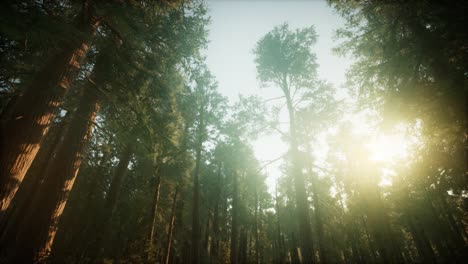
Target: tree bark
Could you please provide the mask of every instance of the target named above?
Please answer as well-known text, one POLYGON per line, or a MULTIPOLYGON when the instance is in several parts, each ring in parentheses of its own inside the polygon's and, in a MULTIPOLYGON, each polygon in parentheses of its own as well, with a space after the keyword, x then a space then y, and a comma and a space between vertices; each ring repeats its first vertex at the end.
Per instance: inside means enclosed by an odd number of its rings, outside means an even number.
POLYGON ((289 88, 285 78, 284 78, 282 87, 282 90, 286 98, 286 102, 289 116, 290 132, 290 147, 292 162, 292 166, 295 190, 297 211, 299 224, 301 247, 301 251, 304 263, 315 263, 315 255, 313 251, 312 230, 311 230, 309 214, 309 208, 305 186, 305 182, 299 160, 300 160, 300 155, 298 147, 298 143, 295 120, 295 112, 289 88))
MULTIPOLYGON (((157 215, 158 203, 159 205, 160 192, 161 178, 158 172, 157 171, 155 186, 155 192, 152 206, 151 219, 151 224, 148 236, 148 252, 147 259, 150 260, 153 256, 154 233, 156 223, 157 215)), ((150 166, 153 167, 153 165, 150 166)))
POLYGON ((241 230, 240 234, 239 245, 238 262, 244 264, 242 263, 247 263, 247 232, 244 226, 241 230))
POLYGON ((197 131, 198 135, 198 140, 196 150, 196 161, 194 172, 193 197, 193 203, 192 226, 192 263, 196 264, 200 263, 200 243, 199 245, 200 237, 200 230, 199 201, 200 197, 199 192, 199 174, 201 159, 201 154, 203 141, 204 119, 203 113, 204 111, 204 106, 202 106, 200 112, 200 118, 197 131))
POLYGON ((0 241, 0 248, 6 248, 9 242, 10 242, 15 238, 19 223, 25 216, 33 200, 32 199, 41 183, 45 175, 45 171, 51 164, 52 159, 66 130, 71 115, 69 111, 61 122, 52 128, 52 132, 48 134, 47 138, 40 149, 37 157, 34 161, 15 197, 5 215, 2 215, 0 231, 1 236, 0 241))
POLYGON ((116 209, 122 183, 127 174, 128 170, 128 166, 130 162, 133 151, 133 146, 128 142, 121 154, 120 158, 110 185, 108 193, 106 197, 103 212, 98 220, 98 226, 97 230, 100 230, 100 234, 98 235, 96 244, 97 254, 96 258, 98 259, 102 257, 105 252, 105 241, 107 238, 110 231, 111 221, 116 209))
POLYGON ((168 237, 166 245, 165 262, 165 264, 169 264, 170 256, 171 252, 172 240, 173 233, 175 221, 175 216, 177 201, 177 197, 178 195, 179 185, 176 189, 174 194, 172 207, 171 212, 171 217, 169 223, 168 237))
POLYGON ((133 152, 133 148, 132 143, 128 143, 123 151, 119 160, 119 163, 117 167, 114 175, 106 198, 106 202, 105 207, 107 211, 106 220, 107 222, 111 218, 115 211, 122 184, 127 174, 128 168, 131 158, 133 152))
POLYGON ((10 111, 9 116, 0 127, 0 212, 4 212, 8 207, 17 190, 39 149, 40 145, 57 113, 65 95, 79 70, 80 65, 86 56, 92 39, 100 22, 95 18, 93 4, 89 1, 84 1, 83 7, 78 18, 78 29, 83 33, 81 39, 71 42, 59 53, 52 58, 37 75, 32 82, 19 97, 10 111))
POLYGON ((82 154, 90 137, 96 115, 99 109, 98 97, 94 87, 90 84, 86 88, 77 110, 71 122, 69 129, 62 142, 53 161, 46 171, 46 175, 40 189, 34 199, 29 212, 20 225, 20 230, 14 248, 14 252, 12 258, 12 262, 17 263, 22 263, 43 262, 49 253, 57 230, 59 221, 79 170, 82 159, 82 154))

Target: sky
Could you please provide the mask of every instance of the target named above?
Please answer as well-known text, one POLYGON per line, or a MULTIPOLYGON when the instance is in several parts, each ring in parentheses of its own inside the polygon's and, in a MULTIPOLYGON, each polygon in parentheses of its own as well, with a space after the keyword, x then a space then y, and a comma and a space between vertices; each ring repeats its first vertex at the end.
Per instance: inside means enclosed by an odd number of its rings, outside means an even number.
MULTIPOLYGON (((324 79, 338 87, 344 82, 345 73, 351 62, 349 59, 340 57, 332 52, 332 48, 338 44, 334 40, 334 31, 343 26, 344 20, 324 1, 319 0, 299 1, 271 1, 263 0, 249 1, 219 0, 208 0, 207 4, 211 22, 209 29, 209 43, 205 54, 207 58, 207 65, 219 83, 219 91, 233 102, 237 100, 239 94, 246 95, 257 95, 268 100, 282 95, 279 87, 261 88, 257 80, 253 50, 257 41, 276 26, 287 22, 291 29, 309 27, 313 25, 318 35, 318 42, 311 48, 317 55, 318 70, 319 78, 324 79)), ((287 146, 276 134, 262 136, 252 144, 257 158, 261 163, 276 159, 285 153, 287 146)), ((271 191, 275 187, 276 178, 281 174, 279 168, 281 162, 280 160, 264 168, 268 176, 266 183, 271 191)))

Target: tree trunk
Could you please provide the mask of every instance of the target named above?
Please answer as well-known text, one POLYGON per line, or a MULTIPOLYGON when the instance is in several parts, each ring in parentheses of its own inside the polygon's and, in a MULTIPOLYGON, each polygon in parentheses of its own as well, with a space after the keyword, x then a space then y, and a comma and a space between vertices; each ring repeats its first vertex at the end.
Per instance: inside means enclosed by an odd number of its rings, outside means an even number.
POLYGON ((97 220, 98 222, 98 226, 97 230, 100 230, 100 233, 97 238, 96 248, 97 250, 97 258, 102 258, 106 247, 105 241, 107 238, 110 231, 111 221, 116 209, 122 183, 127 174, 128 170, 128 166, 130 162, 133 151, 133 147, 131 143, 127 143, 127 144, 122 152, 117 166, 113 177, 105 200, 105 204, 101 218, 97 220))
POLYGON ((200 197, 199 192, 199 174, 201 159, 201 153, 202 149, 203 139, 202 133, 204 128, 203 109, 201 107, 200 115, 200 119, 198 127, 198 140, 196 150, 196 161, 194 172, 193 197, 193 203, 192 226, 192 263, 196 264, 200 263, 200 243, 199 245, 200 237, 200 230, 199 201, 200 197))
MULTIPOLYGON (((68 112, 61 122, 54 126, 44 142, 38 153, 37 157, 28 171, 23 182, 9 208, 4 215, 1 216, 1 221, 0 232, 1 236, 0 241, 1 245, 7 245, 16 236, 17 226, 20 220, 23 219, 29 208, 29 206, 32 202, 32 196, 34 196, 43 179, 47 167, 50 166, 52 159, 69 122, 70 112, 68 112)), ((1 246, 3 249, 5 246, 1 246)))
POLYGON ((426 237, 424 233, 424 230, 416 224, 414 222, 413 217, 409 216, 406 218, 409 229, 411 233, 417 249, 419 257, 420 257, 423 263, 436 263, 436 257, 430 243, 426 237))
POLYGON ((177 187, 174 194, 172 207, 171 212, 171 216, 169 224, 168 237, 166 245, 165 261, 164 262, 165 264, 169 264, 170 257, 171 251, 173 231, 175 222, 175 216, 177 201, 177 199, 179 187, 177 187))
MULTIPOLYGON (((260 202, 258 204, 258 223, 257 221, 258 227, 258 233, 259 233, 263 230, 262 227, 262 214, 263 216, 262 203, 260 202)), ((263 252, 263 248, 264 248, 261 242, 259 242, 258 245, 259 246, 258 251, 258 255, 259 263, 264 263, 263 252)), ((255 238, 257 239, 258 242, 259 240, 259 238, 255 238)), ((259 200, 261 201, 261 195, 259 200)))
POLYGON ((126 146, 121 155, 122 155, 119 160, 119 163, 117 167, 110 186, 106 199, 105 209, 107 210, 106 221, 109 221, 112 217, 115 211, 123 180, 124 180, 127 174, 128 168, 131 158, 133 151, 133 147, 130 142, 126 146))
POLYGON ((282 245, 281 240, 281 231, 280 216, 279 205, 278 192, 278 188, 276 184, 275 197, 275 206, 277 222, 277 229, 276 227, 277 235, 277 243, 278 249, 277 247, 278 259, 278 263, 281 264, 284 262, 284 258, 282 245))
POLYGON ((158 172, 156 176, 155 188, 155 192, 152 206, 151 217, 151 223, 149 232, 148 237, 148 253, 147 258, 148 260, 152 259, 153 255, 154 236, 154 232, 156 223, 157 215, 158 203, 159 205, 160 192, 161 178, 158 172))
MULTIPOLYGON (((318 185, 318 180, 316 175, 312 175, 313 202, 315 210, 315 220, 318 242, 319 240, 319 251, 320 263, 329 263, 328 256, 326 249, 323 232, 323 223, 322 208, 320 204, 317 183, 318 185)), ((310 170, 310 173, 313 174, 313 170, 310 170)))
POLYGON ((221 190, 222 178, 221 173, 222 167, 219 163, 218 165, 218 169, 217 182, 216 191, 215 206, 213 216, 212 236, 210 252, 210 256, 214 257, 218 256, 219 238, 219 202, 221 195, 221 190))
POLYGON ((205 229, 204 241, 203 246, 203 251, 206 256, 209 256, 209 246, 210 234, 209 236, 210 224, 211 220, 210 219, 210 212, 208 211, 206 224, 205 229))
POLYGON ((256 183, 255 190, 255 209, 254 213, 255 221, 255 227, 254 225, 255 231, 255 262, 256 264, 260 264, 260 252, 259 229, 258 208, 259 206, 257 185, 256 183))
POLYGON ((40 189, 34 199, 27 217, 22 222, 14 249, 12 260, 17 263, 31 263, 35 261, 41 262, 48 256, 58 227, 59 220, 62 214, 70 192, 72 188, 82 160, 82 154, 90 137, 96 115, 99 109, 98 97, 94 87, 90 84, 86 88, 75 115, 72 120, 69 128, 51 164, 46 170, 46 175, 40 189))
POLYGON ((238 183, 237 176, 236 172, 233 172, 233 188, 232 211, 232 228, 231 232, 230 255, 230 263, 233 264, 237 264, 238 248, 239 221, 238 218, 239 205, 238 188, 238 183))
POLYGON ((0 128, 0 212, 4 212, 8 207, 18 188, 37 153, 41 143, 57 113, 65 95, 79 70, 80 65, 88 52, 90 43, 99 24, 94 15, 93 4, 88 1, 84 1, 83 7, 78 18, 78 29, 83 33, 81 39, 71 42, 59 53, 52 58, 37 75, 33 81, 20 96, 10 111, 8 119, 4 121, 0 128))
POLYGON ((247 254, 246 256, 247 250, 247 232, 245 227, 244 226, 241 230, 240 234, 239 245, 238 262, 243 264, 246 263, 247 263, 247 254))
POLYGON ((309 216, 309 208, 305 186, 305 182, 300 163, 300 155, 298 147, 295 119, 295 111, 289 89, 285 79, 281 88, 286 98, 286 102, 289 116, 290 130, 290 147, 292 162, 292 166, 295 190, 297 211, 299 224, 301 247, 301 252, 304 263, 315 263, 315 255, 313 251, 313 246, 312 233, 309 216))

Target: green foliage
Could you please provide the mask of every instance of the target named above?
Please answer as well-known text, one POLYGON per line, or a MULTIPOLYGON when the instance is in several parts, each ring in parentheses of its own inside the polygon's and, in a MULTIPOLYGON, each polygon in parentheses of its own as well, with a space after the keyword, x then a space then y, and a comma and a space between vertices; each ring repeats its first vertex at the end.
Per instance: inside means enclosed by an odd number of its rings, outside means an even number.
POLYGON ((285 82, 292 87, 301 88, 310 86, 310 80, 315 79, 317 66, 315 54, 311 50, 311 46, 316 43, 317 36, 313 27, 302 29, 298 29, 294 31, 290 31, 288 24, 284 24, 276 27, 262 38, 258 42, 254 52, 257 55, 255 61, 257 65, 258 78, 264 85, 275 84, 281 87, 285 85, 285 82))

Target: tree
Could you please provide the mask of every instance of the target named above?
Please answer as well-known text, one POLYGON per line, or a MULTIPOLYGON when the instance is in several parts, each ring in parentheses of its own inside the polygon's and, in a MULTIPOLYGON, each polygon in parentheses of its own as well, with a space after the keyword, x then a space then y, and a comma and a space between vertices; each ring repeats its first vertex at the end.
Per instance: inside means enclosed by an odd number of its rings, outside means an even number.
POLYGON ((275 27, 272 31, 259 40, 255 49, 258 78, 263 85, 268 85, 273 84, 279 87, 282 91, 285 97, 289 118, 289 132, 290 152, 292 163, 292 174, 294 178, 294 184, 296 192, 296 200, 298 217, 302 246, 301 246, 304 262, 309 263, 314 262, 313 244, 309 216, 309 207, 306 194, 304 177, 300 163, 296 118, 296 109, 295 107, 297 96, 301 101, 307 93, 308 88, 312 87, 315 81, 317 64, 315 62, 315 56, 310 49, 310 46, 316 42, 317 37, 313 27, 294 31, 290 31, 287 24, 275 27))
POLYGON ((76 30, 80 33, 78 38, 71 37, 69 42, 46 63, 29 85, 21 94, 9 110, 9 114, 1 127, 0 184, 0 209, 3 213, 8 207, 36 154, 44 137, 60 106, 66 93, 78 72, 79 68, 89 49, 91 41, 101 21, 96 17, 93 4, 88 1, 83 1, 83 5, 79 14, 76 18, 76 30))

